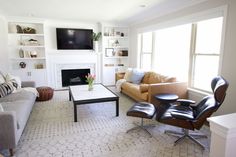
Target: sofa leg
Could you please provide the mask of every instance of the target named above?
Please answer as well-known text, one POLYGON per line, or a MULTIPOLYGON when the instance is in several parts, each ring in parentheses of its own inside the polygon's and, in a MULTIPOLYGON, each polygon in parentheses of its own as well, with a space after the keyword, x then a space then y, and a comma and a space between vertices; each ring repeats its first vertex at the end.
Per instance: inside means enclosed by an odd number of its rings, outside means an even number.
POLYGON ((13 149, 9 149, 10 155, 11 156, 15 155, 14 154, 14 150, 13 149))

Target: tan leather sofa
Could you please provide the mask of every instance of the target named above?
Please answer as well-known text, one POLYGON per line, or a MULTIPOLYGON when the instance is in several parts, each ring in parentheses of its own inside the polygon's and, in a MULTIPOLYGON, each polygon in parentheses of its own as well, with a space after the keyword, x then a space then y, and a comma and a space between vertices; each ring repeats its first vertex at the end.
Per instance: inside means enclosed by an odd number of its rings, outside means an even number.
MULTIPOLYGON (((121 86, 121 92, 127 95, 133 99, 137 101, 144 101, 149 102, 155 104, 159 104, 159 102, 153 97, 157 94, 166 93, 172 93, 176 94, 181 98, 187 98, 187 83, 185 82, 178 82, 175 77, 170 77, 155 73, 156 72, 145 72, 145 74, 140 84, 136 84, 129 82, 124 82, 121 86)), ((124 78, 125 73, 116 73, 116 81, 124 78)))

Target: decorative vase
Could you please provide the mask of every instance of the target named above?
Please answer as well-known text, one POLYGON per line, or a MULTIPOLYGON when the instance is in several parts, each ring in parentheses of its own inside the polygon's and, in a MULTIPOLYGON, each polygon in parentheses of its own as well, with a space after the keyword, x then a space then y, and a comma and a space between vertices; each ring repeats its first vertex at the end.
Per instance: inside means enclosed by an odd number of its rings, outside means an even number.
POLYGON ((89 82, 88 85, 88 90, 91 91, 93 90, 93 82, 89 82))
POLYGON ((19 51, 19 56, 20 58, 24 58, 24 51, 25 50, 21 49, 19 51))
POLYGON ((26 67, 26 63, 24 62, 20 62, 19 65, 21 68, 25 68, 26 67))
POLYGON ((98 45, 98 41, 94 41, 93 43, 93 47, 95 52, 98 52, 98 48, 99 50, 98 45))

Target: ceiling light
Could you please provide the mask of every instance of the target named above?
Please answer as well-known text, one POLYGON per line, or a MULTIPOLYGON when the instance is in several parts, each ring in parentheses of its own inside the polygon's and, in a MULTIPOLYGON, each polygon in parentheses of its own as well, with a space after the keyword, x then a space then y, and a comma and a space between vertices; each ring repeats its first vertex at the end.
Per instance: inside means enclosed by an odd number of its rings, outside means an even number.
POLYGON ((28 13, 28 17, 34 17, 34 14, 32 13, 28 13))
POLYGON ((143 4, 141 5, 139 5, 139 7, 144 8, 147 6, 143 4))

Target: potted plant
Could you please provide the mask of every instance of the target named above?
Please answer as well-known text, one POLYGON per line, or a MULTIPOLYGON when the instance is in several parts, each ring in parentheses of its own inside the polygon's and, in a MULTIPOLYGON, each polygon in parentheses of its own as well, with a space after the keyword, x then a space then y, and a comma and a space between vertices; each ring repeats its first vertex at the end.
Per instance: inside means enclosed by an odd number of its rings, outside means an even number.
POLYGON ((98 49, 98 42, 101 36, 101 32, 95 33, 94 31, 93 34, 93 39, 94 43, 93 41, 94 47, 94 49, 97 53, 98 49))

